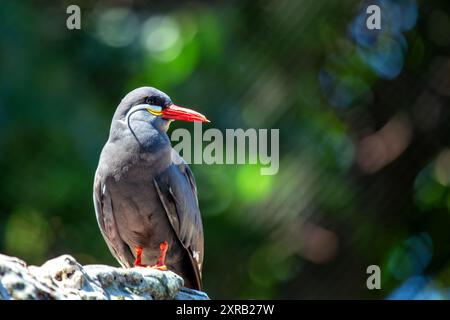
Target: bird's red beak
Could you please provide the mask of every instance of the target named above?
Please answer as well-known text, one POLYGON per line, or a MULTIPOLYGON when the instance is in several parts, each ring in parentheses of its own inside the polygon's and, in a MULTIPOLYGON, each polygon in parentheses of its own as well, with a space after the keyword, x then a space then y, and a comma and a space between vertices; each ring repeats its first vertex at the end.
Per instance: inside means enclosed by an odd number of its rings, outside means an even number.
POLYGON ((174 120, 180 120, 194 122, 210 122, 204 115, 200 113, 190 109, 182 107, 172 104, 162 110, 162 117, 163 119, 174 120))

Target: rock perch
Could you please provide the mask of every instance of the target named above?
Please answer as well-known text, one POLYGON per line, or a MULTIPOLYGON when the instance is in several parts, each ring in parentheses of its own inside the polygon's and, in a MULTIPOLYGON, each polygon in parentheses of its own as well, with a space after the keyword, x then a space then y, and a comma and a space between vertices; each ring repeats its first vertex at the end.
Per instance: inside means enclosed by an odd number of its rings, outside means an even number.
POLYGON ((181 300, 205 300, 209 299, 205 293, 183 287, 183 278, 170 271, 162 271, 146 268, 135 268, 125 269, 102 265, 91 265, 81 266, 71 255, 64 255, 48 261, 40 267, 34 266, 27 266, 25 262, 20 259, 0 254, 0 300, 142 300, 166 300, 170 299, 181 300))

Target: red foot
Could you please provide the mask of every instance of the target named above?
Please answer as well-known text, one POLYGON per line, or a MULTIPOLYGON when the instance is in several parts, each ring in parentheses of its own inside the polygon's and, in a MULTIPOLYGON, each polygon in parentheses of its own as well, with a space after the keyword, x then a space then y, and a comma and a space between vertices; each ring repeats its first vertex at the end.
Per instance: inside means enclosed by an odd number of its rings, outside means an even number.
POLYGON ((138 246, 136 247, 135 248, 136 258, 134 262, 134 267, 146 267, 146 265, 143 265, 141 261, 142 261, 142 256, 143 248, 139 246, 138 246))
MULTIPOLYGON (((165 266, 165 262, 166 254, 168 249, 168 245, 167 241, 165 241, 160 244, 160 255, 158 259, 156 264, 150 267, 156 269, 165 271, 168 270, 166 264, 165 266)), ((137 267, 149 267, 146 265, 142 264, 142 258, 143 248, 139 246, 135 247, 136 258, 134 262, 134 266, 137 267)))
POLYGON ((168 248, 168 243, 169 242, 165 241, 161 243, 160 244, 160 255, 157 261, 157 263, 153 266, 151 267, 153 268, 165 271, 167 270, 167 266, 165 265, 165 261, 166 255, 168 248))

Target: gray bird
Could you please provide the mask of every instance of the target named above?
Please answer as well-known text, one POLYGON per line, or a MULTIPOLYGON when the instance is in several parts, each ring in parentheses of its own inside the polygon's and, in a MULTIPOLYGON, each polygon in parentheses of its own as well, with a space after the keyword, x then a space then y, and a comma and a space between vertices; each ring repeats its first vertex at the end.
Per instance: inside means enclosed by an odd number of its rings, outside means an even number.
POLYGON ((132 91, 125 96, 117 108, 112 120, 109 137, 102 151, 94 182, 94 202, 97 219, 101 232, 111 252, 123 267, 149 266, 163 270, 170 269, 183 277, 186 287, 202 290, 202 269, 204 249, 203 227, 198 203, 195 179, 188 165, 171 146, 167 133, 170 122, 174 120, 209 122, 204 115, 189 109, 174 105, 166 94, 152 87, 142 87, 132 91))

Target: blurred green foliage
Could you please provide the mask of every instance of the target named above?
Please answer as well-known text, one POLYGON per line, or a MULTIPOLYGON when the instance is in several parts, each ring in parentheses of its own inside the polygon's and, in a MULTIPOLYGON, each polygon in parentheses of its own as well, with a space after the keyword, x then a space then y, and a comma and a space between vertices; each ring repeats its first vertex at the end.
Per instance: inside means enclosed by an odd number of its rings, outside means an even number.
MULTIPOLYGON (((177 104, 192 106, 208 116, 215 128, 280 128, 280 172, 274 176, 261 176, 257 165, 191 165, 197 180, 206 241, 204 273, 205 290, 214 298, 415 298, 411 292, 420 293, 422 298, 443 298, 450 283, 450 243, 448 235, 450 199, 449 115, 450 77, 450 7, 446 0, 426 4, 416 0, 377 1, 388 14, 383 16, 384 29, 378 34, 363 32, 364 1, 332 1, 320 2, 311 0, 200 2, 131 1, 127 8, 120 2, 76 1, 82 10, 82 30, 69 32, 66 27, 66 3, 3 0, 0 17, 0 252, 37 264, 62 253, 73 254, 80 262, 116 264, 98 231, 92 201, 92 185, 99 154, 107 138, 111 117, 120 99, 131 89, 149 84, 168 93, 177 104), (382 290, 369 291, 366 287, 366 267, 373 263, 382 267, 382 290)), ((173 127, 193 129, 189 123, 175 123, 173 127)))

